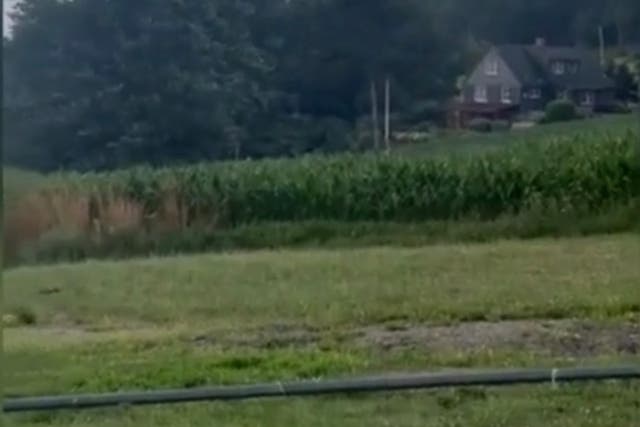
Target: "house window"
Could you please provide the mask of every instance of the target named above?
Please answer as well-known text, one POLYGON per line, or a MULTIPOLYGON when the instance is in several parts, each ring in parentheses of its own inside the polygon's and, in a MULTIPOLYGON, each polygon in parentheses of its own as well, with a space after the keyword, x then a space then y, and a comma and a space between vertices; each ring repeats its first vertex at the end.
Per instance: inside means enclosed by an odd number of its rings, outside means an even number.
POLYGON ((551 69, 553 74, 558 75, 563 75, 565 72, 565 63, 562 61, 553 61, 551 64, 551 69))
POLYGON ((496 76, 499 74, 498 71, 498 61, 495 59, 490 59, 486 61, 485 66, 485 71, 487 75, 496 76))
POLYGON ((502 87, 501 90, 501 102, 504 104, 511 104, 513 101, 513 96, 512 89, 508 87, 502 87))
POLYGON ((487 88, 486 86, 477 85, 479 86, 475 86, 474 93, 474 101, 478 103, 487 103, 488 101, 487 88))
POLYGON ((595 103, 595 94, 592 92, 583 92, 580 98, 580 101, 582 105, 587 106, 593 106, 595 103))

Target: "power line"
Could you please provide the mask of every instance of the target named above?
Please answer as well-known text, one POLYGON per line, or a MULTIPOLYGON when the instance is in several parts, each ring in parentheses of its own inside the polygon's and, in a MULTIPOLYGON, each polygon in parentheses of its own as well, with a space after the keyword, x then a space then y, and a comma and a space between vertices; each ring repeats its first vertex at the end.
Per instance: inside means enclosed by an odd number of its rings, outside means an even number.
POLYGON ((3 406, 3 412, 47 411, 71 409, 76 410, 106 407, 169 404, 208 401, 230 401, 263 398, 311 396, 333 394, 385 392, 407 390, 432 389, 471 386, 499 386, 548 383, 555 384, 569 382, 640 379, 640 365, 623 367, 595 368, 498 370, 494 371, 473 371, 450 373, 432 373, 408 375, 394 375, 323 381, 282 382, 266 384, 234 386, 211 387, 207 388, 137 392, 16 398, 5 400, 3 406))

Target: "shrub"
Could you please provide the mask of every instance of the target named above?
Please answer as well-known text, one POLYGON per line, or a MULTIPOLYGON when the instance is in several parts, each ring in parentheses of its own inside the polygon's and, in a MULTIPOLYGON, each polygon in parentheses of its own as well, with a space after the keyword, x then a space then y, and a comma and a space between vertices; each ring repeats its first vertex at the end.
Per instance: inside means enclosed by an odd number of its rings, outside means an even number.
POLYGON ((506 131, 510 129, 511 125, 509 121, 503 120, 496 120, 491 123, 491 127, 492 131, 506 131))
POLYGON ((406 120, 411 123, 415 123, 427 121, 430 122, 437 122, 441 120, 444 113, 441 103, 434 100, 427 100, 418 102, 410 106, 409 109, 405 115, 406 120))
POLYGON ((19 307, 7 313, 2 315, 2 321, 1 323, 3 327, 9 327, 30 326, 35 324, 37 319, 35 313, 31 309, 24 307, 19 307))
POLYGON ((417 123, 410 128, 410 131, 415 132, 422 132, 426 133, 431 131, 435 126, 432 122, 425 121, 417 123))
POLYGON ((490 120, 482 118, 475 118, 470 121, 468 125, 469 129, 470 129, 477 132, 490 132, 492 129, 492 125, 490 120))
POLYGON ((614 104, 598 108, 598 112, 604 113, 621 114, 628 114, 632 113, 632 109, 627 105, 619 102, 614 104))
POLYGON ((578 118, 577 108, 574 103, 568 100, 561 99, 550 102, 547 106, 545 110, 544 122, 549 123, 565 121, 569 121, 578 118))
POLYGON ((529 113, 528 118, 529 120, 535 123, 540 123, 544 122, 545 118, 545 112, 543 111, 531 111, 533 112, 529 113))

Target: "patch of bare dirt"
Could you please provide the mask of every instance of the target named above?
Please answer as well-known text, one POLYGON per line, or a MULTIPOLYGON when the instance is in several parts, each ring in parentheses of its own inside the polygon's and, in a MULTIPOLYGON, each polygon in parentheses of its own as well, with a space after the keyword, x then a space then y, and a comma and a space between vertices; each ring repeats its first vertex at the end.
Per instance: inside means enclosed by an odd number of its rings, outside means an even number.
POLYGON ((280 324, 275 324, 250 332, 246 332, 234 334, 228 333, 216 335, 206 334, 202 334, 193 338, 193 342, 199 345, 215 345, 249 347, 258 348, 306 347, 316 344, 321 341, 324 335, 318 329, 280 324))
POLYGON ((482 322, 463 323, 450 326, 424 326, 418 325, 392 330, 382 327, 368 327, 357 341, 359 345, 376 347, 388 350, 413 349, 428 351, 439 351, 510 350, 529 351, 535 354, 542 354, 550 356, 568 356, 583 357, 607 354, 630 355, 640 354, 640 324, 632 323, 605 324, 596 322, 571 320, 560 320, 546 321, 532 320, 530 321, 503 321, 494 323, 482 322))
POLYGON ((527 351, 534 355, 574 357, 581 358, 606 355, 640 355, 640 323, 626 322, 609 323, 583 320, 520 320, 522 321, 471 322, 442 326, 424 324, 390 325, 375 325, 348 330, 326 331, 315 328, 286 325, 271 325, 256 330, 239 332, 223 331, 197 334, 178 329, 171 331, 155 328, 136 327, 131 329, 89 330, 76 326, 42 328, 37 326, 9 329, 12 344, 23 345, 45 341, 50 344, 80 343, 90 341, 139 338, 154 340, 172 335, 191 345, 256 348, 303 348, 327 345, 331 347, 354 347, 382 351, 401 351, 410 350, 430 352, 474 352, 486 350, 501 351, 527 351))
POLYGON ((382 350, 382 351, 413 350, 433 352, 470 352, 483 350, 506 351, 528 351, 534 354, 550 356, 581 357, 604 355, 640 355, 640 323, 620 323, 612 324, 578 320, 526 320, 528 321, 471 322, 445 326, 421 325, 393 326, 379 325, 343 331, 338 334, 325 333, 315 329, 276 326, 269 327, 250 333, 214 337, 203 335, 192 338, 197 345, 216 345, 261 348, 306 347, 318 345, 326 341, 340 341, 343 345, 382 350))

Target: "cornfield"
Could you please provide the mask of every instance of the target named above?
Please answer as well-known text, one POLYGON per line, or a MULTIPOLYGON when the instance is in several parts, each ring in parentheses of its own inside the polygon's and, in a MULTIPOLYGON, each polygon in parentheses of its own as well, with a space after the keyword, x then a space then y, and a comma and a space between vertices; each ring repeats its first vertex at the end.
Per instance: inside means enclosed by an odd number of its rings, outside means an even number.
POLYGON ((17 224, 32 230, 19 232, 23 236, 43 236, 62 225, 69 230, 69 221, 78 223, 72 233, 93 236, 94 241, 109 233, 140 231, 156 233, 206 229, 210 230, 264 222, 331 221, 351 222, 360 221, 411 222, 465 219, 489 220, 508 215, 531 211, 546 213, 571 212, 595 212, 635 200, 640 196, 640 167, 638 133, 628 132, 625 136, 552 138, 542 142, 521 144, 502 150, 469 157, 410 158, 398 156, 350 155, 208 164, 162 169, 141 168, 102 174, 64 174, 49 177, 46 184, 8 208, 6 230, 19 230, 17 224), (36 212, 45 217, 36 221, 25 221, 36 212), (64 206, 75 209, 64 220, 64 206))
POLYGON ((640 194, 637 135, 630 133, 626 136, 593 142, 577 139, 570 141, 553 140, 539 145, 528 144, 482 156, 466 158, 413 159, 400 157, 349 155, 333 157, 309 157, 293 160, 251 161, 156 170, 141 168, 107 174, 83 175, 66 175, 57 180, 54 188, 43 190, 70 192, 91 198, 95 204, 123 198, 142 205, 147 219, 165 211, 168 200, 172 200, 183 219, 184 225, 215 219, 216 223, 226 226, 268 221, 332 220, 355 221, 417 221, 470 217, 490 219, 505 213, 515 213, 535 207, 566 209, 583 208, 595 210, 612 203, 624 202, 640 194))

